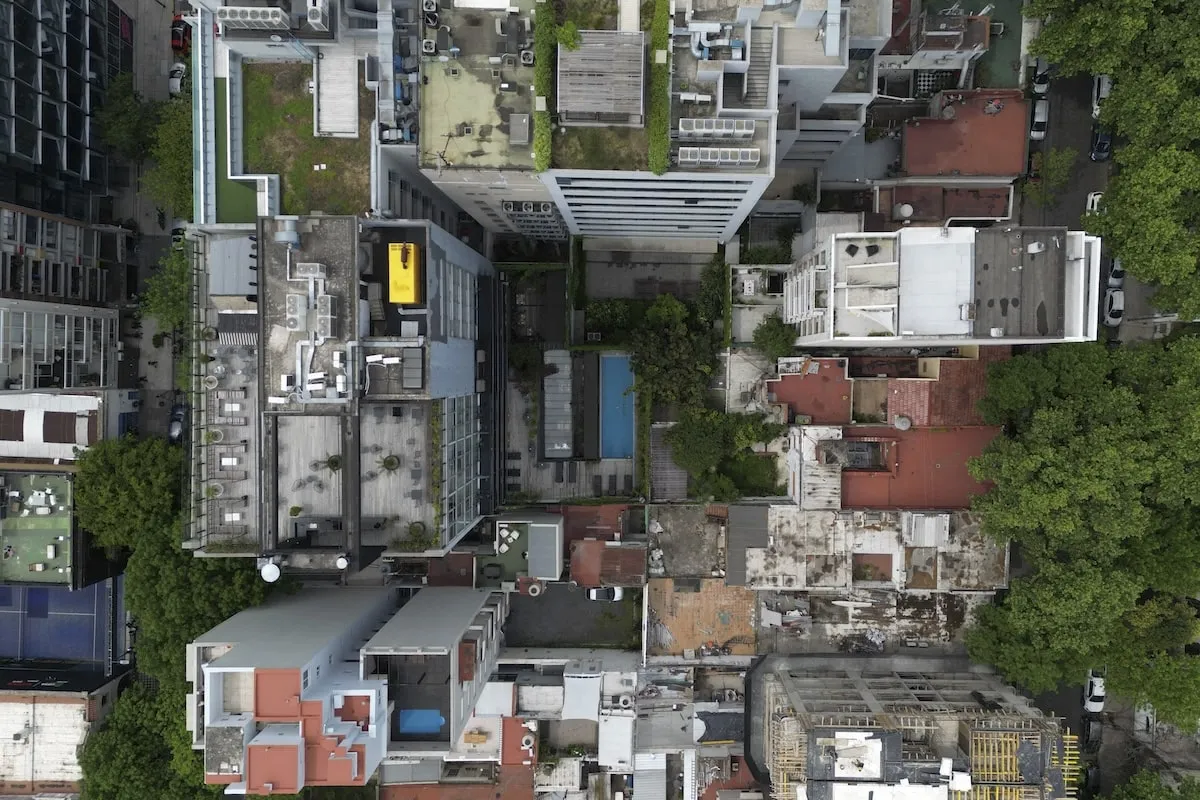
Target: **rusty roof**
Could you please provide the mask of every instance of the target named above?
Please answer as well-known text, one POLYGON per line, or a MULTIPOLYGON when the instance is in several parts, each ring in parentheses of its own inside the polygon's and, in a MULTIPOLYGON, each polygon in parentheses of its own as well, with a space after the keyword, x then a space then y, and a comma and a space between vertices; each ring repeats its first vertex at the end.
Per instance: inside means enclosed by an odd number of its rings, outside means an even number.
POLYGON ((887 446, 887 471, 846 470, 842 471, 842 507, 849 509, 961 509, 969 507, 972 496, 985 491, 986 487, 974 479, 967 470, 968 460, 981 454, 983 450, 1000 432, 1000 428, 988 427, 917 428, 902 431, 887 427, 858 426, 846 430, 846 441, 879 441, 887 446))
POLYGON ((965 217, 970 218, 1005 218, 1009 213, 1009 201, 1012 189, 1010 185, 989 187, 956 188, 942 185, 899 185, 880 190, 879 211, 890 214, 895 206, 907 205, 912 207, 912 213, 907 220, 921 222, 943 221, 949 218, 965 217))
POLYGON ((497 782, 487 784, 414 784, 381 786, 378 800, 534 800, 534 765, 501 765, 498 770, 497 782))
POLYGON ((1026 171, 1028 104, 1019 90, 976 90, 939 93, 931 102, 931 117, 911 120, 905 125, 902 150, 902 168, 910 176, 942 176, 963 175, 1018 176, 1026 171))
POLYGON ((644 585, 647 573, 647 549, 641 545, 610 545, 603 540, 587 539, 571 543, 570 578, 584 588, 607 586, 635 587, 644 585))
POLYGON ((849 424, 852 420, 852 381, 846 377, 846 358, 816 358, 805 362, 800 373, 789 373, 767 383, 768 392, 773 394, 778 402, 786 403, 793 414, 810 417, 812 424, 849 424))
POLYGON ((564 547, 569 550, 573 542, 585 539, 615 540, 623 536, 625 517, 630 509, 629 504, 612 504, 582 506, 574 505, 564 505, 558 509, 564 519, 564 547))
POLYGON ((894 424, 897 416, 907 416, 915 427, 981 426, 985 423, 978 410, 978 403, 986 393, 987 371, 991 363, 1011 358, 1011 348, 1007 346, 981 346, 975 359, 940 359, 937 380, 889 379, 888 384, 887 412, 889 424, 894 424))

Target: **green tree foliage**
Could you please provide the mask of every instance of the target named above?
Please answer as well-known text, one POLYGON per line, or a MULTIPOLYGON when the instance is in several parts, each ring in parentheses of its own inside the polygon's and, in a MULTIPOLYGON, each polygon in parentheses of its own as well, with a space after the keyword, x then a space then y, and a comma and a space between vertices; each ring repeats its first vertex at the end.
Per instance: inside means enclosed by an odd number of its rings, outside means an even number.
POLYGON ((724 319, 725 309, 730 303, 731 279, 730 267, 725 263, 723 253, 719 252, 702 270, 698 295, 693 303, 698 321, 711 325, 724 319))
POLYGON ((142 313, 154 319, 162 331, 169 332, 189 328, 192 318, 192 302, 191 298, 193 285, 192 263, 188 253, 181 247, 171 247, 159 261, 159 267, 148 279, 140 302, 142 313))
POLYGON ((193 165, 192 102, 190 93, 186 92, 162 104, 157 127, 149 147, 150 160, 154 163, 142 175, 142 188, 158 206, 170 209, 175 216, 191 218, 193 203, 193 165))
POLYGON ((581 36, 578 28, 575 22, 568 20, 558 27, 557 32, 557 43, 566 49, 573 51, 579 48, 581 41, 581 36))
POLYGON ((684 410, 678 422, 666 432, 666 441, 670 445, 674 462, 686 471, 692 479, 694 494, 720 501, 729 501, 746 494, 759 495, 774 494, 777 484, 775 458, 761 458, 751 452, 755 444, 769 442, 784 434, 786 426, 767 422, 765 415, 741 414, 727 414, 700 407, 692 407, 684 410))
POLYGON ((1074 173, 1075 165, 1079 154, 1075 148, 1053 148, 1043 153, 1035 153, 1032 157, 1033 163, 1032 174, 1025 181, 1022 189, 1025 197, 1037 205, 1044 208, 1054 205, 1060 192, 1067 187, 1074 173))
POLYGON ((688 307, 671 295, 661 295, 647 310, 633 338, 631 354, 633 368, 643 389, 649 392, 657 403, 702 406, 710 377, 716 368, 716 338, 711 328, 705 331, 690 314, 688 307))
POLYGON ((979 407, 989 423, 1006 425, 1006 433, 970 464, 973 476, 993 486, 974 503, 987 535, 1018 545, 1033 574, 1014 580, 1003 603, 982 610, 966 641, 973 658, 995 664, 1009 679, 1036 691, 1050 688, 1063 681, 1077 683, 1088 668, 1107 664, 1111 692, 1138 702, 1153 702, 1163 719, 1192 729, 1200 718, 1200 670, 1182 649, 1200 634, 1195 614, 1185 600, 1200 593, 1200 481, 1200 339, 1184 337, 1173 342, 1112 350, 1096 345, 1064 345, 992 366, 987 395, 979 407))
POLYGON ((653 17, 650 32, 651 36, 650 65, 650 84, 646 101, 647 109, 648 163, 650 171, 657 175, 665 174, 669 168, 671 91, 670 82, 670 44, 669 40, 670 14, 670 0, 655 0, 653 17), (667 62, 659 64, 656 55, 660 51, 667 53, 667 62))
POLYGON ((1105 250, 1117 256, 1131 275, 1160 287, 1154 305, 1189 318, 1200 316, 1200 175, 1200 15, 1188 0, 1033 0, 1026 7, 1027 15, 1046 19, 1041 32, 1032 45, 1034 51, 1052 61, 1061 74, 1110 74, 1114 90, 1102 107, 1101 122, 1117 134, 1116 164, 1101 213, 1087 216, 1087 227, 1105 237, 1105 250))
POLYGON ((622 299, 603 299, 590 301, 585 309, 587 324, 590 329, 607 332, 617 332, 629 328, 634 321, 635 314, 630 301, 622 299))
POLYGON ((179 508, 182 452, 162 439, 143 439, 127 436, 117 439, 105 439, 82 451, 78 459, 74 488, 76 513, 80 525, 95 535, 99 544, 106 547, 132 547, 146 532, 158 536, 177 516, 179 508))
POLYGON ((773 364, 779 359, 791 355, 794 351, 796 336, 796 332, 794 328, 783 321, 780 312, 775 312, 764 318, 755 329, 753 335, 753 343, 755 348, 773 364))
POLYGON ((535 171, 540 172, 550 168, 552 159, 552 123, 549 109, 554 107, 554 72, 558 45, 557 28, 553 23, 553 11, 549 11, 544 19, 534 25, 534 50, 535 54, 534 87, 535 95, 545 98, 547 111, 534 111, 534 125, 533 148, 535 171))
POLYGON ((139 164, 146 156, 156 135, 160 104, 145 100, 135 89, 133 74, 121 73, 109 83, 104 95, 104 104, 97 112, 96 117, 102 139, 117 156, 139 164))
POLYGON ((1109 800, 1200 800, 1200 783, 1191 778, 1183 780, 1178 788, 1173 788, 1165 784, 1158 774, 1148 771, 1143 771, 1133 776, 1129 782, 1115 787, 1109 796, 1109 800))

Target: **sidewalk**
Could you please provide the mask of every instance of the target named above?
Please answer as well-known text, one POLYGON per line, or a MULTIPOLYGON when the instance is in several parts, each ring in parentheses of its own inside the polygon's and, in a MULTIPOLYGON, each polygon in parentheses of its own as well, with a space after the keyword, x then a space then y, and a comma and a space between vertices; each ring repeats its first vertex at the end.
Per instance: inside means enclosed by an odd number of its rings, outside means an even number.
POLYGON ((154 342, 159 328, 153 319, 144 316, 140 333, 134 341, 127 341, 125 352, 127 360, 135 358, 139 372, 146 380, 140 387, 142 401, 140 409, 139 430, 142 435, 153 435, 166 436, 168 427, 171 408, 176 401, 174 381, 174 363, 172 351, 172 339, 164 336, 161 346, 155 347, 154 342))

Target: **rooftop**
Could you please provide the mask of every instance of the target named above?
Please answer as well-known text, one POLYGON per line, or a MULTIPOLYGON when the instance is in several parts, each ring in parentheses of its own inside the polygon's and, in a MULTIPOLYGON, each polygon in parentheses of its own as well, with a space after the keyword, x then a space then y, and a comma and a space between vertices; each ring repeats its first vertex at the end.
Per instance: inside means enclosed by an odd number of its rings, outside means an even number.
POLYGON ((82 776, 78 755, 91 727, 88 701, 84 699, 35 697, 27 694, 0 696, 0 733, 5 745, 0 754, 0 790, 23 795, 53 787, 53 791, 78 791, 82 776))
POLYGON ((740 587, 728 586, 719 578, 688 579, 654 578, 647 583, 649 617, 646 622, 646 653, 651 656, 755 655, 756 650, 756 614, 757 600, 754 592, 740 587))
POLYGON ((556 96, 560 122, 565 125, 598 123, 641 127, 644 123, 645 107, 644 103, 645 35, 642 31, 580 31, 578 46, 568 48, 560 44, 558 48, 556 96))
POLYGON ((0 492, 4 493, 6 512, 0 519, 0 583, 72 584, 74 538, 73 487, 70 475, 45 473, 0 472, 0 492))
POLYGON ((990 427, 914 428, 903 432, 889 427, 857 426, 846 431, 846 442, 877 443, 868 446, 881 460, 882 469, 843 469, 841 477, 842 507, 849 509, 957 509, 969 507, 972 497, 986 489, 968 473, 967 461, 981 454, 986 446, 999 434, 999 429, 990 427))
POLYGON ((642 586, 646 580, 647 553, 644 545, 622 545, 594 539, 572 542, 571 551, 570 572, 571 580, 583 587, 614 586, 642 586))
POLYGON ((894 424, 896 416, 907 416, 915 427, 935 427, 976 426, 985 424, 978 410, 978 403, 986 393, 987 373, 990 364, 1011 357, 1011 348, 1004 346, 987 346, 978 348, 978 357, 974 359, 939 359, 937 380, 888 379, 886 404, 888 424, 894 424))
POLYGON ((893 222, 943 222, 949 219, 1002 219, 1011 215, 1012 186, 958 188, 923 184, 911 184, 879 189, 878 210, 882 213, 890 215, 893 222))
POLYGON ((992 175, 1014 177, 1025 173, 1027 152, 1027 131, 1029 108, 1021 92, 1008 90, 978 90, 958 92, 942 91, 931 100, 929 118, 911 120, 905 125, 902 152, 902 167, 909 176, 992 175))
POLYGON ((991 227, 976 231, 973 258, 974 335, 983 338, 1002 330, 1003 335, 1032 337, 1061 336, 1064 331, 1064 295, 1066 288, 1067 232, 1066 228, 1013 228, 991 227))
POLYGON ((502 765, 497 769, 495 782, 466 784, 459 783, 429 784, 387 785, 380 787, 380 800, 495 800, 499 797, 509 800, 534 800, 534 765, 502 765))
POLYGON ((825 425, 850 424, 852 420, 852 395, 854 382, 847 377, 847 361, 841 358, 806 358, 796 365, 796 371, 783 374, 776 380, 768 380, 768 392, 774 395, 777 402, 786 403, 793 414, 807 418, 811 424, 825 425))
POLYGON ((491 3, 480 0, 473 2, 440 2, 436 12, 425 13, 422 18, 422 54, 435 57, 422 61, 421 71, 422 85, 418 86, 420 110, 421 166, 447 168, 533 168, 532 127, 534 66, 532 56, 536 0, 491 3))

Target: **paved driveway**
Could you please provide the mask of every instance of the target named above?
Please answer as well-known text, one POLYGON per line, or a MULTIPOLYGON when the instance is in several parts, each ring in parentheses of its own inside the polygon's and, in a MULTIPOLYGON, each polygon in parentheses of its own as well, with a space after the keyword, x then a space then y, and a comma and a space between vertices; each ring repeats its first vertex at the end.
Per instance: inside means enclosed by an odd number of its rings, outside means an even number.
POLYGON ((588 600, 584 589, 563 584, 548 585, 541 596, 514 595, 511 600, 511 611, 505 626, 506 644, 511 647, 607 647, 630 648, 640 647, 640 624, 641 592, 625 589, 625 599, 618 603, 588 600))

